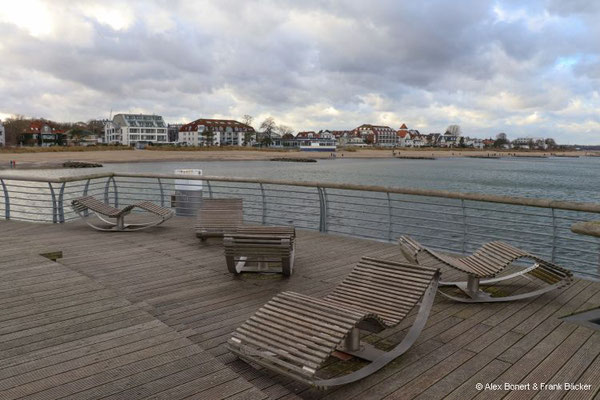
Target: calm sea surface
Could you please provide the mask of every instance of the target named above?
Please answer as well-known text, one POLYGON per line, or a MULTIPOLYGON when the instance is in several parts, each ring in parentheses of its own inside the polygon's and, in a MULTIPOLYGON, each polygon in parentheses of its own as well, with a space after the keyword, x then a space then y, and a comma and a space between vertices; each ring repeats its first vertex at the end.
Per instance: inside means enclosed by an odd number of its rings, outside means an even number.
MULTIPOLYGON (((484 159, 458 158, 430 160, 384 159, 348 159, 320 160, 316 163, 256 161, 169 162, 109 164, 102 168, 70 170, 18 170, 5 172, 18 175, 39 175, 49 177, 81 175, 106 171, 140 173, 171 173, 178 168, 198 168, 203 170, 203 175, 359 184, 419 188, 577 201, 600 203, 600 158, 577 158, 518 158, 484 159)), ((569 231, 574 219, 596 219, 597 215, 556 211, 556 224, 553 228, 553 214, 547 210, 522 210, 518 207, 505 205, 472 205, 465 216, 456 211, 457 202, 449 199, 435 199, 430 206, 424 203, 405 205, 403 196, 392 196, 394 211, 391 219, 378 206, 388 210, 388 203, 371 194, 356 193, 356 196, 372 196, 361 205, 338 205, 335 200, 354 201, 336 198, 335 191, 328 191, 328 199, 337 205, 328 211, 328 232, 383 239, 390 235, 405 234, 414 235, 426 244, 457 252, 472 251, 491 237, 507 240, 518 239, 519 246, 543 257, 551 258, 565 266, 581 273, 598 276, 598 255, 600 239, 583 238, 569 231), (468 218, 469 230, 465 237, 461 228, 464 218, 468 218), (436 212, 436 220, 432 225, 431 212, 436 212), (548 229, 553 229, 556 235, 549 234, 548 229), (389 228, 382 233, 381 226, 389 228)), ((303 195, 295 192, 296 200, 268 200, 269 218, 268 223, 292 223, 298 227, 316 229, 319 223, 318 217, 311 208, 318 202, 313 191, 303 195), (306 204, 306 209, 290 213, 286 202, 306 204)), ((27 196, 17 193, 26 189, 16 186, 11 208, 11 215, 32 218, 30 204, 47 204, 49 197, 48 186, 41 183, 27 196)), ((127 203, 127 195, 139 200, 144 188, 139 191, 128 189, 120 192, 122 202, 127 203)), ((81 184, 77 190, 68 190, 65 199, 66 204, 82 190, 81 184)), ((156 198, 158 188, 154 187, 153 191, 145 194, 152 201, 164 201, 164 197, 156 198)), ((257 211, 248 206, 249 218, 258 218, 257 211)), ((66 208, 64 217, 75 218, 74 214, 66 208)), ((94 189, 103 193, 104 183, 94 189)), ((42 218, 52 218, 47 212, 42 218)))
POLYGON ((524 158, 483 159, 457 158, 430 160, 384 159, 348 159, 320 160, 316 163, 307 163, 256 161, 164 162, 117 164, 106 164, 103 168, 76 170, 5 171, 24 175, 67 176, 108 171, 146 173, 171 173, 178 168, 198 168, 203 170, 204 175, 245 177, 360 184, 433 189, 555 199, 588 202, 600 202, 600 157, 562 158, 524 158))

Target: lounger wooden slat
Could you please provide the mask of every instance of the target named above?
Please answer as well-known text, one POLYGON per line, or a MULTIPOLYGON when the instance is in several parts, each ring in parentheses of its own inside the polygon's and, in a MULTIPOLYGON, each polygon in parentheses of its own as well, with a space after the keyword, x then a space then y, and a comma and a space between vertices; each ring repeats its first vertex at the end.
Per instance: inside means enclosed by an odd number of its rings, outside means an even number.
POLYGON ((71 204, 72 209, 90 226, 95 229, 101 231, 132 231, 144 229, 161 224, 173 216, 174 214, 172 210, 147 201, 138 202, 119 209, 104 203, 92 196, 85 196, 73 200, 71 204), (149 222, 144 223, 130 224, 125 224, 125 217, 132 212, 135 208, 141 209, 157 217, 157 218, 149 222), (89 222, 89 215, 85 214, 91 210, 106 226, 95 225, 89 222), (116 219, 114 222, 107 219, 108 218, 116 219))
POLYGON ((240 357, 285 375, 320 388, 326 388, 359 380, 378 370, 408 350, 417 338, 425 323, 432 305, 439 277, 439 270, 411 264, 398 263, 365 257, 339 286, 323 298, 317 298, 293 292, 284 292, 275 296, 234 332, 228 343, 228 348, 240 357), (401 343, 388 353, 359 341, 359 329, 367 329, 375 332, 397 325, 420 302, 419 311, 412 327, 401 343), (372 362, 359 370, 337 378, 325 379, 319 377, 319 370, 334 351, 342 351, 372 362), (404 277, 419 278, 428 284, 409 290, 419 295, 406 297, 399 294, 386 297, 384 293, 398 293, 394 289, 405 285, 404 277), (370 290, 360 291, 365 287, 353 284, 362 270, 361 278, 368 274, 372 279, 365 284, 370 290))
POLYGON ((468 282, 440 282, 440 286, 455 286, 461 289, 468 297, 459 297, 440 291, 445 296, 457 301, 466 302, 494 302, 518 300, 540 295, 544 293, 570 284, 572 280, 572 273, 561 267, 508 244, 497 241, 487 243, 468 256, 455 256, 434 251, 423 246, 413 239, 407 236, 402 236, 399 241, 402 252, 406 258, 421 265, 437 268, 447 266, 467 274, 468 282), (526 274, 549 284, 545 287, 530 292, 512 296, 494 297, 479 289, 479 284, 492 284, 520 276, 526 274), (516 261, 526 259, 535 262, 532 266, 521 271, 501 277, 495 277, 501 272, 516 261))

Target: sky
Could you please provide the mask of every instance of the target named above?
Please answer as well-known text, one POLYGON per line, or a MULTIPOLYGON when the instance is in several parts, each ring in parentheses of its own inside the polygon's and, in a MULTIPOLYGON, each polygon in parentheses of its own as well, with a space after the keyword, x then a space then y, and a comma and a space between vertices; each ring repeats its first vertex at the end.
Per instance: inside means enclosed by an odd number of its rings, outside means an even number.
POLYGON ((505 1, 469 0, 428 1, 240 0, 190 1, 0 0, 0 119, 16 114, 65 122, 85 121, 121 113, 150 113, 162 115, 168 123, 184 123, 200 118, 241 119, 244 114, 253 115, 255 128, 268 116, 294 130, 351 129, 366 122, 399 128, 402 123, 423 133, 443 132, 449 124, 460 124, 464 135, 484 138, 505 131, 510 139, 526 136, 553 137, 561 144, 600 144, 600 2, 587 0, 505 1))

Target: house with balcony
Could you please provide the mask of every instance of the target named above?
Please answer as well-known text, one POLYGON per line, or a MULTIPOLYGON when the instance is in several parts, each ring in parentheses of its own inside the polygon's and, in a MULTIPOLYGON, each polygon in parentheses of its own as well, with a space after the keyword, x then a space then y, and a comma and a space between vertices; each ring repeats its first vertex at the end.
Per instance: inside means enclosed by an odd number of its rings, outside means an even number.
POLYGON ((159 144, 164 144, 168 142, 167 127, 162 117, 157 115, 139 114, 116 114, 112 120, 105 125, 105 143, 114 144, 132 145, 159 144))
POLYGON ((27 146, 43 147, 56 146, 67 145, 67 138, 64 130, 60 128, 57 124, 51 121, 43 120, 34 120, 29 123, 29 125, 19 136, 18 141, 20 145, 27 146))
POLYGON ((179 130, 179 135, 178 142, 184 144, 194 146, 237 146, 250 145, 254 142, 256 133, 254 129, 250 126, 234 120, 208 119, 199 119, 187 124, 182 125, 179 130), (246 143, 247 136, 251 136, 248 143, 246 143))
POLYGON ((454 134, 450 132, 445 132, 444 134, 439 136, 436 144, 440 147, 455 147, 459 146, 461 138, 461 136, 454 134))

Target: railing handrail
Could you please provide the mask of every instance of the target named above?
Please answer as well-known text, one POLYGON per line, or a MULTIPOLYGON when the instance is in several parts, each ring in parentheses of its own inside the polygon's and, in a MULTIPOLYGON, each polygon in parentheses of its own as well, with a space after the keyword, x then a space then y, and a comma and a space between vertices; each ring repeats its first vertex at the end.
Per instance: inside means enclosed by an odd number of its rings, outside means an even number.
POLYGON ((134 173, 107 172, 103 173, 56 178, 29 177, 5 174, 0 174, 0 179, 50 183, 65 183, 91 179, 118 177, 166 179, 203 180, 209 181, 266 184, 333 189, 363 191, 388 193, 423 196, 506 204, 584 212, 600 213, 600 203, 575 202, 542 198, 532 198, 464 192, 454 192, 443 190, 438 190, 414 188, 407 188, 371 185, 367 185, 305 181, 298 181, 236 177, 179 175, 173 174, 154 174, 134 173))

